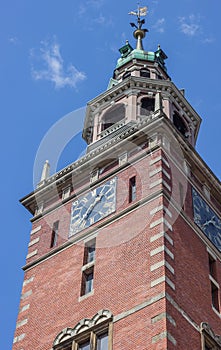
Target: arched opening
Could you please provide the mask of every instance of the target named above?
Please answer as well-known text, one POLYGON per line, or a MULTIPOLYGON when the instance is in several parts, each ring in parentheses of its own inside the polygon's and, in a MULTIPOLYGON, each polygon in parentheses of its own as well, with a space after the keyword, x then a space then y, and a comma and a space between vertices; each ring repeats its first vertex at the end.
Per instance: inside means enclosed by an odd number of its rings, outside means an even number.
POLYGON ((117 104, 112 107, 106 112, 105 113, 102 119, 102 124, 101 131, 105 130, 121 120, 125 118, 125 106, 122 102, 121 104, 117 104))
POLYGON ((178 131, 185 137, 188 137, 188 130, 185 123, 181 117, 178 112, 175 111, 173 115, 173 122, 178 131))
POLYGON ((141 100, 141 115, 147 115, 145 116, 152 114, 150 113, 154 112, 155 103, 155 99, 153 98, 146 97, 141 100))
POLYGON ((143 77, 150 78, 150 71, 147 69, 144 68, 140 70, 140 76, 143 77))

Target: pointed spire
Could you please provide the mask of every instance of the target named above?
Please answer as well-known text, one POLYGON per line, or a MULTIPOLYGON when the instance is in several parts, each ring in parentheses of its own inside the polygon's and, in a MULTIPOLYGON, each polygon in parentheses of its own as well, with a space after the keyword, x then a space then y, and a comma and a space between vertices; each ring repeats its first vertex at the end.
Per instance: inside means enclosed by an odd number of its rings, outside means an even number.
POLYGON ((137 24, 136 24, 132 22, 130 24, 133 28, 135 27, 136 29, 133 34, 135 38, 137 41, 136 49, 139 50, 144 50, 142 41, 148 31, 147 29, 142 29, 142 27, 145 23, 145 19, 142 19, 140 18, 147 15, 147 7, 140 7, 138 4, 138 8, 137 11, 132 11, 128 13, 131 15, 133 15, 137 17, 137 24))

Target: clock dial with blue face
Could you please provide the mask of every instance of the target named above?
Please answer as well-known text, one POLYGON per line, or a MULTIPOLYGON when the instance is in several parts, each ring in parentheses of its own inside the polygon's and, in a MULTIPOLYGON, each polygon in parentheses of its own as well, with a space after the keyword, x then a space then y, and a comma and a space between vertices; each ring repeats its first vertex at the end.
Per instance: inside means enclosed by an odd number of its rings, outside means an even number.
POLYGON ((218 216, 198 193, 195 189, 192 189, 193 199, 194 223, 195 222, 208 238, 218 249, 220 252, 221 250, 221 220, 218 216))
POLYGON ((79 197, 79 199, 73 202, 72 207, 71 213, 70 236, 71 236, 88 227, 99 221, 112 213, 116 210, 116 178, 113 178, 102 185, 92 190, 86 194, 79 197))

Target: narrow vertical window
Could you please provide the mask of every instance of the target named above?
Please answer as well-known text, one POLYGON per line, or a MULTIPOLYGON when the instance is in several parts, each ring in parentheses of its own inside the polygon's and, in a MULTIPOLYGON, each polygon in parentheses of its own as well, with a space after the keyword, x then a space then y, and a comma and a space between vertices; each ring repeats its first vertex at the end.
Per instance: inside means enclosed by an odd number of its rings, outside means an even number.
POLYGON ((216 279, 216 261, 209 253, 209 272, 211 276, 215 279, 216 279))
POLYGON ((217 286, 211 281, 211 289, 212 303, 213 307, 218 311, 219 311, 219 290, 217 286))
POLYGON ((81 294, 81 296, 83 296, 89 293, 93 290, 94 276, 95 253, 96 251, 96 239, 92 239, 91 241, 87 242, 86 243, 84 249, 84 254, 82 272, 81 294))
POLYGON ((135 176, 131 178, 130 177, 129 184, 129 203, 133 202, 136 198, 136 178, 135 176))
POLYGON ((184 207, 184 193, 183 186, 180 182, 179 184, 179 190, 180 204, 181 207, 184 207))
POLYGON ((85 265, 94 261, 95 259, 95 257, 96 243, 94 239, 93 241, 91 241, 85 244, 84 253, 84 265, 85 265))
POLYGON ((58 237, 58 233, 59 221, 56 221, 53 225, 52 233, 51 238, 51 244, 50 246, 51 248, 56 246, 57 244, 58 237))
POLYGON ((94 272, 94 267, 93 267, 89 269, 88 269, 83 272, 82 279, 82 283, 81 294, 82 296, 85 295, 89 293, 93 290, 94 272))

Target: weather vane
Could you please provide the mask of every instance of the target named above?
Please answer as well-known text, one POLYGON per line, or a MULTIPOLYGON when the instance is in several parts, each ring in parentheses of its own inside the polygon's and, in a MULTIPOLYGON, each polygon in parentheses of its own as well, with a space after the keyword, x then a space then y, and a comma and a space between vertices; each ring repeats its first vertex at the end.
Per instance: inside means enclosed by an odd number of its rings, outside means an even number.
POLYGON ((145 23, 145 19, 141 19, 141 17, 143 17, 147 15, 147 7, 140 7, 138 2, 138 9, 134 11, 129 12, 129 15, 132 15, 137 17, 137 24, 136 24, 132 22, 129 24, 133 27, 136 28, 136 29, 133 34, 134 36, 137 40, 137 47, 135 47, 139 50, 143 50, 143 47, 142 40, 145 36, 148 31, 147 29, 142 29, 142 27, 145 23))
POLYGON ((141 29, 143 24, 145 24, 145 19, 140 20, 142 19, 140 18, 143 17, 147 15, 147 9, 146 5, 145 7, 140 7, 138 2, 138 9, 135 11, 133 11, 129 12, 129 15, 133 15, 137 17, 137 20, 138 26, 134 23, 130 23, 132 27, 136 27, 137 29, 141 29))

